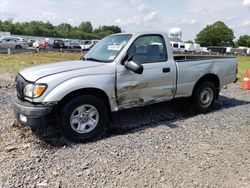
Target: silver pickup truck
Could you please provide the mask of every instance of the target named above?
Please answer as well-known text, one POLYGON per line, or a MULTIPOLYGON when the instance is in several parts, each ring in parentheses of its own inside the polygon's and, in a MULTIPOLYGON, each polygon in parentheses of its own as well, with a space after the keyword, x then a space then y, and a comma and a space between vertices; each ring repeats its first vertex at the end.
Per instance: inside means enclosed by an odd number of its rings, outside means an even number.
POLYGON ((52 119, 56 120, 58 127, 67 138, 76 141, 82 141, 96 137, 104 128, 107 124, 112 112, 130 108, 138 107, 182 97, 190 97, 193 101, 194 106, 196 110, 203 113, 209 111, 215 100, 218 99, 220 88, 235 81, 237 72, 237 62, 235 57, 217 56, 213 57, 199 56, 173 56, 172 49, 167 34, 159 32, 141 32, 133 34, 117 34, 108 36, 104 38, 99 42, 83 57, 79 60, 42 65, 26 69, 17 74, 16 81, 16 88, 12 99, 15 116, 20 123, 26 124, 32 127, 44 126, 52 119))

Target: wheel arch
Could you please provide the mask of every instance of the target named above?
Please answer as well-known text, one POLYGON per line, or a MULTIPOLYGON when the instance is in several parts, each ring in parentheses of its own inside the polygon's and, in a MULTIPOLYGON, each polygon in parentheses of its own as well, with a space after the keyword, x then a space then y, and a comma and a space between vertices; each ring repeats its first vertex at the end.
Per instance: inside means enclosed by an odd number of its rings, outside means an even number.
POLYGON ((63 106, 69 101, 73 98, 78 96, 85 95, 91 95, 102 99, 107 107, 108 112, 111 119, 111 108, 110 101, 106 92, 100 89, 94 88, 82 88, 84 89, 79 89, 71 92, 66 95, 62 98, 58 104, 58 109, 62 109, 63 106))
POLYGON ((203 76, 196 82, 196 83, 193 89, 192 94, 193 95, 196 90, 197 90, 198 86, 207 81, 209 81, 215 84, 216 90, 216 98, 217 100, 219 96, 220 86, 220 81, 219 77, 215 74, 207 74, 203 76))

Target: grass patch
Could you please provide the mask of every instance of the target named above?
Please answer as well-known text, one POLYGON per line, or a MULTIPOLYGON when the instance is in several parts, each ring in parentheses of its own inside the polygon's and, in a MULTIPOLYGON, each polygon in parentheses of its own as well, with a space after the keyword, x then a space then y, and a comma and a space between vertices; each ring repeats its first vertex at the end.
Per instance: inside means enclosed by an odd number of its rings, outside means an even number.
POLYGON ((16 73, 24 68, 39 64, 43 64, 47 63, 63 61, 74 60, 79 60, 82 55, 82 53, 64 53, 54 52, 51 52, 47 53, 40 53, 20 54, 0 55, 0 72, 3 73, 16 73))

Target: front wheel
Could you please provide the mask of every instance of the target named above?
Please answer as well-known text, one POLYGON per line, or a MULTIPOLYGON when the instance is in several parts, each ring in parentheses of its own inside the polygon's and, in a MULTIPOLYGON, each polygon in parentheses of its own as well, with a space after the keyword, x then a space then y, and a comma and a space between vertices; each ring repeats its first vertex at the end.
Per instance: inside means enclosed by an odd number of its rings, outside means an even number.
POLYGON ((18 45, 14 47, 16 48, 14 49, 18 50, 22 49, 22 46, 18 45))
POLYGON ((199 112, 204 113, 209 111, 213 105, 215 101, 216 95, 216 90, 215 85, 211 82, 207 81, 199 85, 196 89, 193 94, 193 98, 195 110, 199 112))
POLYGON ((94 96, 88 95, 84 95, 72 99, 64 106, 58 118, 60 123, 61 130, 64 136, 73 141, 80 142, 92 139, 96 137, 103 131, 105 126, 106 126, 107 122, 108 115, 106 106, 102 100, 94 96))

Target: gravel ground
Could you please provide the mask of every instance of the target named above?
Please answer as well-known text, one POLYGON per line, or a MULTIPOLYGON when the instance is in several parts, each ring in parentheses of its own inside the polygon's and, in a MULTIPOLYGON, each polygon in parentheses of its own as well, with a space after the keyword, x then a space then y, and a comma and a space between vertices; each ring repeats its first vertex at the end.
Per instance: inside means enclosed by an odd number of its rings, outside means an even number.
POLYGON ((188 108, 188 104, 185 100, 158 104, 139 109, 135 109, 114 114, 113 128, 106 134, 92 142, 79 144, 74 143, 62 138, 55 128, 51 127, 33 133, 29 128, 16 123, 12 116, 11 100, 12 86, 14 75, 2 74, 0 78, 0 167, 0 187, 186 187, 250 187, 250 91, 239 90, 239 85, 233 84, 222 90, 220 98, 216 103, 213 111, 207 114, 197 114, 188 108))

